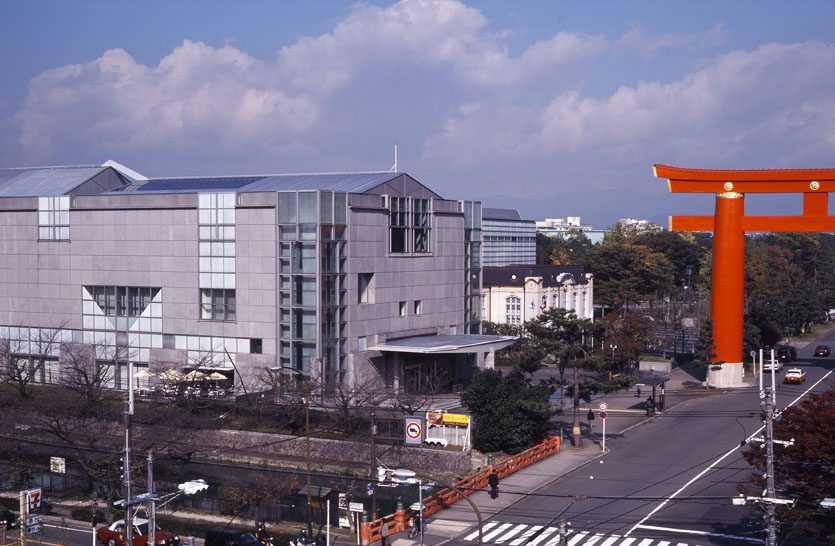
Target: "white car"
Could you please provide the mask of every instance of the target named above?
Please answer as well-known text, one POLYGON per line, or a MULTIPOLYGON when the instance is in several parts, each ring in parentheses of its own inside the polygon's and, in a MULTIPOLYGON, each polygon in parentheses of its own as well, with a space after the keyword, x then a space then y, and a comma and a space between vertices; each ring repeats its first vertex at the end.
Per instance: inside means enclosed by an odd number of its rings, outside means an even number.
POLYGON ((783 367, 783 363, 780 361, 775 359, 774 361, 767 361, 763 363, 763 372, 769 372, 773 371, 777 372, 781 371, 783 367))

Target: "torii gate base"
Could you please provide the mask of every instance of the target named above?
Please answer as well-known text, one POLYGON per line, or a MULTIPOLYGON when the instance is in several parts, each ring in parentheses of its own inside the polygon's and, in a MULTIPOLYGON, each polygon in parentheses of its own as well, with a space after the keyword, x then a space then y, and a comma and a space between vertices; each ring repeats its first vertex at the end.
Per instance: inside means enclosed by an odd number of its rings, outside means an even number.
POLYGON ((709 385, 724 388, 745 386, 742 353, 744 279, 744 250, 745 232, 835 232, 835 217, 828 215, 828 192, 835 191, 835 169, 745 170, 718 170, 686 169, 658 164, 654 166, 654 176, 668 179, 669 190, 674 193, 712 193, 716 195, 715 216, 670 216, 670 231, 714 231, 711 285, 711 315, 716 356, 714 365, 709 368, 707 380, 709 385), (803 197, 803 213, 798 216, 744 216, 744 193, 801 193, 803 197))

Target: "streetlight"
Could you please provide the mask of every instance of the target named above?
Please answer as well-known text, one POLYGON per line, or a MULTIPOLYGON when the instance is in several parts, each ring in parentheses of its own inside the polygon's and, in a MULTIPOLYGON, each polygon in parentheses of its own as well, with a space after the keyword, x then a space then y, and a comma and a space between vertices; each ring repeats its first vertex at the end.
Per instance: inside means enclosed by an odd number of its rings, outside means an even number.
MULTIPOLYGON (((313 537, 312 518, 312 509, 311 460, 311 445, 310 428, 309 405, 309 396, 303 396, 302 401, 304 407, 305 419, 306 455, 306 480, 307 514, 307 525, 308 537, 311 541, 313 537)), ((289 370, 299 375, 305 381, 307 378, 304 373, 295 368, 284 366, 278 366, 269 368, 271 372, 276 372, 281 373, 281 370, 289 370)))
POLYGON ((612 361, 614 364, 615 356, 615 352, 618 347, 616 344, 610 344, 610 348, 612 351, 612 361))

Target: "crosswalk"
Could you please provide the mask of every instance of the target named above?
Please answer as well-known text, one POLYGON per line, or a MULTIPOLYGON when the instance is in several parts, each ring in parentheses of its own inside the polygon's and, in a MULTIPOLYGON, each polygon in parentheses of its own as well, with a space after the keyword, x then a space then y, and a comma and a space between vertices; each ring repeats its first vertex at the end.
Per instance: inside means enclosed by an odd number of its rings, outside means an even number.
MULTIPOLYGON (((484 544, 503 544, 507 546, 560 546, 560 538, 559 528, 549 526, 509 523, 492 521, 485 524, 482 531, 484 544)), ((674 540, 655 539, 651 538, 625 537, 620 535, 608 535, 584 531, 569 533, 564 541, 567 546, 697 546, 693 543, 687 543, 674 540)), ((469 542, 478 541, 478 531, 476 530, 463 538, 469 542)))

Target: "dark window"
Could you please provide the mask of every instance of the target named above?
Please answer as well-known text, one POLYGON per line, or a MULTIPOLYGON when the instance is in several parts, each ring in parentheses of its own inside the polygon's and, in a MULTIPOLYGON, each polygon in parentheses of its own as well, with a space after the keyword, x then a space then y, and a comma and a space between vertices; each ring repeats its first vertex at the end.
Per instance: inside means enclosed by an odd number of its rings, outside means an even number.
POLYGON ((234 289, 201 289, 201 319, 208 320, 236 320, 236 298, 234 289))
POLYGON ((431 200, 423 199, 399 197, 389 197, 389 210, 390 244, 389 251, 393 253, 425 253, 430 251, 430 233, 431 213, 430 208, 431 200))
POLYGON ((250 339, 250 354, 262 354, 263 343, 262 339, 258 338, 250 339))

